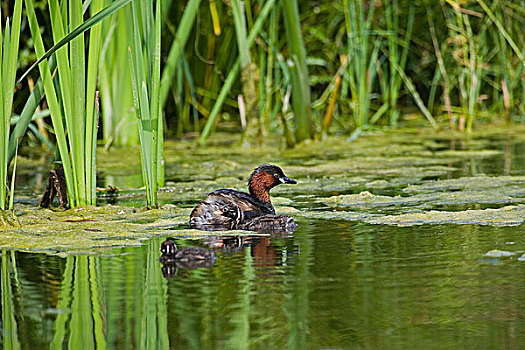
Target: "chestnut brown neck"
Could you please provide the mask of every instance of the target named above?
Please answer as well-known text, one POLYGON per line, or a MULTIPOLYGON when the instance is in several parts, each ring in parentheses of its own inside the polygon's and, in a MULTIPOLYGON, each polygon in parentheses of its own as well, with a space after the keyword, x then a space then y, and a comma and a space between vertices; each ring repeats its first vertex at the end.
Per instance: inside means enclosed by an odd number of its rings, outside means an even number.
POLYGON ((262 202, 271 203, 270 196, 269 192, 271 188, 275 186, 275 180, 273 176, 263 171, 258 171, 260 172, 255 173, 250 177, 249 190, 250 194, 262 202))

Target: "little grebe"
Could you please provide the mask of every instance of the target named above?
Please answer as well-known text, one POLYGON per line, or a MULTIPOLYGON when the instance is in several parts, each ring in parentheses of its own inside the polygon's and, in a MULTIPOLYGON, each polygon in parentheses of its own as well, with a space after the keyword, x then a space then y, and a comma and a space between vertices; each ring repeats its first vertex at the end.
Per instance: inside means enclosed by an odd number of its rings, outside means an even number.
POLYGON ((270 190, 274 187, 280 184, 296 184, 296 181, 284 175, 283 171, 278 166, 265 164, 258 167, 251 173, 248 183, 249 193, 250 194, 231 189, 223 189, 217 190, 211 193, 194 208, 190 216, 190 225, 195 228, 205 230, 244 229, 243 226, 256 218, 269 215, 279 218, 275 214, 275 210, 270 200, 270 190))
POLYGON ((268 214, 260 216, 255 216, 249 212, 243 212, 236 204, 228 204, 219 211, 223 213, 221 215, 231 218, 230 229, 236 229, 269 233, 278 232, 282 233, 291 232, 295 229, 296 225, 292 217, 268 214))

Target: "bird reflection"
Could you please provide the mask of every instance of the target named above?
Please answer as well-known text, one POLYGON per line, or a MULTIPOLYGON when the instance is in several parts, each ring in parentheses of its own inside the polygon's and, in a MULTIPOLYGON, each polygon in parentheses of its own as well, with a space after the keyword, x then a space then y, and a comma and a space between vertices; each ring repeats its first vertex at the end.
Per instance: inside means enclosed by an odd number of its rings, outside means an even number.
MULTIPOLYGON (((251 248, 251 255, 254 259, 255 265, 262 266, 278 266, 282 261, 281 256, 283 252, 272 244, 272 237, 252 236, 229 237, 225 236, 212 236, 205 239, 204 243, 214 250, 225 252, 239 252, 249 247, 251 248)), ((287 254, 294 253, 292 252, 287 252, 287 254)))
POLYGON ((190 247, 179 249, 172 238, 168 238, 162 244, 160 249, 162 254, 159 260, 162 264, 162 272, 165 278, 170 278, 176 275, 179 269, 192 269, 209 267, 213 266, 216 258, 215 252, 225 253, 223 254, 242 252, 245 248, 250 248, 251 255, 256 266, 278 266, 288 259, 283 259, 283 253, 288 258, 292 255, 298 254, 297 249, 279 249, 280 245, 272 245, 272 239, 276 239, 275 234, 270 237, 260 236, 208 236, 201 242, 209 248, 195 247, 190 247))
POLYGON ((159 260, 163 264, 161 270, 165 278, 170 278, 177 274, 178 268, 187 269, 191 269, 209 267, 213 266, 216 258, 214 252, 205 248, 197 247, 190 247, 178 249, 175 242, 172 238, 167 238, 161 245, 160 249, 162 254, 159 260))

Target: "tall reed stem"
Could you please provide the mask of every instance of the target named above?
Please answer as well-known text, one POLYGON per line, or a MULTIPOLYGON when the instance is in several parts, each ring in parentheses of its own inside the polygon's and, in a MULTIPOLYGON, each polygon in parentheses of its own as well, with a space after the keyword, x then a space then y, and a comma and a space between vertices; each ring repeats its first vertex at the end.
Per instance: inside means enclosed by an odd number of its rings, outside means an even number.
MULTIPOLYGON (((75 0, 60 3, 56 0, 50 0, 49 5, 52 32, 55 46, 60 46, 65 40, 67 44, 56 51, 58 75, 58 83, 55 89, 47 58, 40 62, 39 67, 58 145, 58 151, 65 175, 68 190, 69 202, 72 207, 83 205, 96 205, 95 163, 96 155, 96 135, 98 119, 95 107, 95 99, 99 57, 101 48, 101 24, 93 21, 103 16, 103 0, 93 0, 90 5, 92 25, 86 52, 86 48, 83 31, 75 34, 74 31, 85 26, 82 0, 75 0)), ((32 0, 26 0, 26 7, 31 31, 37 56, 45 57, 44 47, 32 0)))
POLYGON ((308 69, 306 61, 307 56, 301 31, 298 3, 297 0, 282 0, 281 2, 288 45, 290 49, 290 57, 287 62, 290 69, 292 90, 292 104, 294 112, 295 128, 295 138, 299 142, 312 137, 312 119, 311 102, 308 69))
POLYGON ((246 110, 247 121, 243 136, 245 144, 253 144, 259 141, 261 133, 261 126, 258 117, 257 102, 258 98, 254 78, 257 74, 257 67, 252 61, 247 40, 247 33, 245 11, 245 3, 239 0, 232 0, 232 5, 237 42, 241 66, 241 76, 242 88, 246 110))
MULTIPOLYGON (((20 33, 22 6, 22 0, 16 0, 13 13, 12 24, 8 18, 4 27, 1 21, 2 15, 0 6, 0 211, 7 208, 6 198, 7 192, 7 175, 9 163, 8 145, 9 141, 10 123, 12 111, 13 99, 17 66, 18 64, 19 39, 20 33)), ((11 198, 15 194, 11 193, 11 198)))
POLYGON ((160 56, 161 34, 161 0, 155 1, 155 16, 153 8, 153 2, 148 0, 137 0, 132 3, 133 25, 133 35, 129 52, 131 74, 135 104, 139 127, 142 171, 147 194, 147 208, 158 207, 157 194, 157 189, 159 185, 159 179, 163 181, 163 164, 162 153, 163 149, 162 134, 163 130, 162 123, 160 97, 160 56), (142 24, 138 21, 141 14, 142 24))
POLYGON ((351 103, 353 111, 354 124, 358 130, 368 125, 371 101, 371 94, 377 72, 377 61, 380 45, 380 38, 373 39, 371 28, 374 16, 374 10, 375 6, 370 6, 367 12, 364 0, 353 1, 347 0, 343 0, 344 9, 348 51, 348 58, 352 63, 348 65, 348 73, 347 77, 351 94, 351 103), (373 47, 369 46, 372 42, 373 47))

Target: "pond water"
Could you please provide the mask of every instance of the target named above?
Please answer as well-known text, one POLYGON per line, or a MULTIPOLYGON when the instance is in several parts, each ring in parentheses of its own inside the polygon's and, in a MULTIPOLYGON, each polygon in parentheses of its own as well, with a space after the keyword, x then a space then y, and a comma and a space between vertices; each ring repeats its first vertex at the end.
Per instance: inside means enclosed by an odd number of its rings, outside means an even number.
POLYGON ((26 229, 6 230, 1 239, 2 347, 34 349, 52 348, 179 349, 307 349, 434 349, 525 348, 525 237, 522 222, 525 218, 525 141, 523 129, 510 133, 492 133, 467 139, 404 132, 371 134, 349 143, 344 139, 332 139, 284 152, 277 147, 244 150, 220 141, 206 150, 194 150, 189 143, 167 144, 166 188, 159 193, 163 209, 153 214, 132 213, 130 208, 143 206, 138 159, 126 160, 116 151, 99 157, 99 185, 114 185, 122 189, 117 196, 100 195, 99 205, 113 203, 119 214, 108 213, 104 223, 97 216, 75 226, 60 213, 33 210, 46 168, 22 158, 17 203, 19 220, 26 229), (293 234, 273 235, 244 232, 203 233, 188 229, 185 224, 192 207, 207 193, 216 188, 231 187, 243 190, 250 170, 265 161, 279 164, 287 175, 299 181, 298 185, 277 187, 272 192, 277 212, 293 216, 298 226, 293 234), (161 244, 168 237, 174 237, 179 247, 198 246, 214 250, 216 258, 212 266, 189 269, 182 266, 165 269, 159 261, 161 244), (130 232, 116 238, 117 226, 130 232), (40 227, 43 216, 53 224, 40 227))

